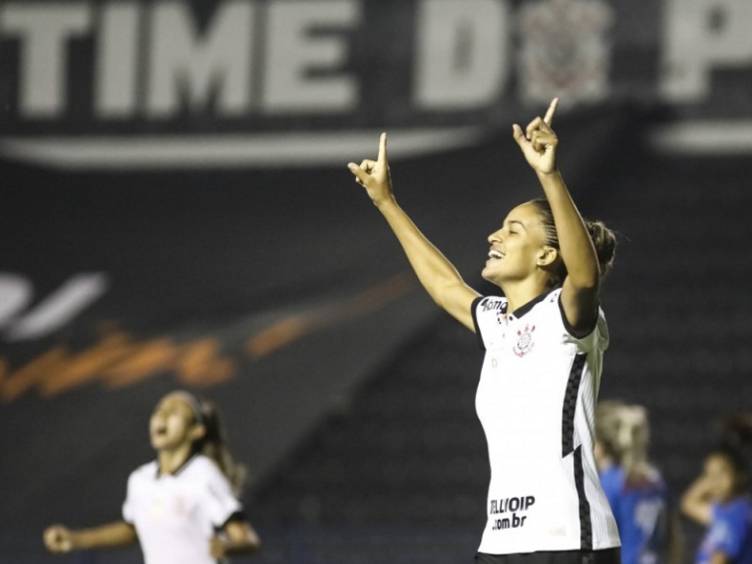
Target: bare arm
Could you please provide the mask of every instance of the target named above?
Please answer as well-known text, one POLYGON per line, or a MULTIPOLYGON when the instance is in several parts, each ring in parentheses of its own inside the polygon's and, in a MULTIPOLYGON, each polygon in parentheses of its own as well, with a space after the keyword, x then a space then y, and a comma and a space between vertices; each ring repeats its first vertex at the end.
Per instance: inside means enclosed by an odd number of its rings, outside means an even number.
POLYGON ((354 175, 358 183, 365 188, 372 201, 382 214, 399 241, 420 282, 435 302, 471 331, 475 330, 470 308, 473 300, 480 295, 467 285, 451 262, 429 241, 397 203, 393 195, 386 151, 386 134, 381 134, 379 153, 377 161, 365 160, 359 165, 349 162, 348 167, 354 175))
POLYGON ((244 521, 229 521, 222 530, 223 536, 214 536, 211 541, 210 550, 213 557, 219 560, 228 555, 237 554, 246 554, 255 552, 261 547, 261 542, 258 535, 248 522, 244 521))
POLYGON ((701 476, 693 482, 684 494, 681 500, 681 511, 688 517, 703 525, 710 525, 712 517, 712 508, 709 489, 710 485, 708 481, 704 476, 701 476))
POLYGON ((49 551, 56 553, 65 553, 77 550, 85 550, 99 548, 114 548, 127 546, 137 541, 137 536, 134 527, 124 521, 118 521, 96 527, 78 530, 70 530, 60 525, 54 525, 46 529, 43 536, 44 542, 49 551))
POLYGON ((565 316, 577 334, 588 334, 597 318, 600 275, 597 255, 588 231, 559 171, 556 166, 556 150, 559 140, 550 125, 559 100, 554 98, 543 120, 539 117, 533 120, 524 132, 518 124, 513 125, 513 133, 526 158, 536 173, 552 211, 559 241, 561 259, 567 270, 567 276, 563 282, 561 301, 565 316))

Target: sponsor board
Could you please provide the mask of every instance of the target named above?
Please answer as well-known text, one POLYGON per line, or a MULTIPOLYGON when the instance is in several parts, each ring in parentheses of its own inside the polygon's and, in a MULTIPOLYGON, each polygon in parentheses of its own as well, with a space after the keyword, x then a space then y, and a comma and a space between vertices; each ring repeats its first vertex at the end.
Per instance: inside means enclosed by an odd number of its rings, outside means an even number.
POLYGON ((527 3, 507 0, 413 0, 378 2, 363 0, 227 0, 216 2, 111 0, 98 2, 13 0, 0 2, 0 50, 2 129, 0 152, 13 158, 72 168, 157 168, 181 166, 306 166, 341 162, 346 148, 367 149, 378 130, 388 128, 399 145, 397 155, 410 156, 476 143, 489 128, 505 125, 523 108, 537 107, 554 95, 562 96, 565 109, 634 99, 672 105, 683 120, 655 134, 657 145, 690 150, 748 150, 749 121, 741 125, 741 142, 718 135, 731 120, 748 119, 752 45, 743 23, 752 20, 752 6, 744 0, 666 0, 639 8, 625 1, 587 0, 539 0, 527 3))

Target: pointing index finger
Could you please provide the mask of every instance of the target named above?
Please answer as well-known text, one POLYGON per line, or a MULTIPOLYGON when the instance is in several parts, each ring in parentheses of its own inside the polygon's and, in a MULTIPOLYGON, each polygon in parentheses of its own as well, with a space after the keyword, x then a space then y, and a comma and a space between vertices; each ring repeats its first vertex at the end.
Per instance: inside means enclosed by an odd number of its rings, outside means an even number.
POLYGON ((543 121, 550 126, 559 103, 559 97, 555 97, 551 102, 546 113, 543 121))
POLYGON ((387 162, 387 136, 386 132, 382 132, 380 136, 378 159, 377 157, 378 162, 383 164, 387 162))

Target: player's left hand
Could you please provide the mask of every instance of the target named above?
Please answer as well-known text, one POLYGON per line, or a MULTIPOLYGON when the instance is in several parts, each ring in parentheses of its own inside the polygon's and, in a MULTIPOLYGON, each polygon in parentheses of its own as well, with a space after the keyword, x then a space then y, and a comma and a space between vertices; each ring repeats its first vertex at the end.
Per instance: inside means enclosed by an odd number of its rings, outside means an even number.
POLYGON ((550 104, 544 118, 537 117, 530 122, 524 132, 518 124, 513 124, 513 137, 520 147, 526 159, 532 168, 542 174, 548 174, 556 170, 556 148, 558 144, 558 137, 551 127, 552 120, 558 106, 559 98, 554 98, 550 104))
POLYGON ((217 560, 221 560, 225 557, 227 552, 225 544, 223 540, 220 536, 214 535, 210 540, 210 553, 213 558, 217 560))
POLYGON ((68 553, 74 550, 74 537, 72 532, 67 528, 61 525, 54 525, 47 528, 43 534, 43 539, 48 550, 54 553, 68 553))

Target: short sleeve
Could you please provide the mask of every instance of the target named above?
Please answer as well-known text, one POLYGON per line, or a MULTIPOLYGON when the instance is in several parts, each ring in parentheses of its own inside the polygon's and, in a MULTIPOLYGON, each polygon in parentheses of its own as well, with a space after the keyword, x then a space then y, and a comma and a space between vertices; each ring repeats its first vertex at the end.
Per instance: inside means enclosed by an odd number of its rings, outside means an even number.
POLYGON ((217 528, 221 528, 233 517, 242 511, 242 506, 235 496, 228 480, 214 464, 210 462, 210 467, 206 473, 203 496, 205 503, 206 512, 213 526, 217 528))
POLYGON ((494 296, 488 296, 475 298, 471 305, 471 312, 475 329, 479 344, 483 350, 492 348, 498 344, 501 331, 499 329, 499 315, 506 311, 506 299, 494 296))
POLYGON ((734 561, 739 555, 744 544, 746 534, 748 534, 747 525, 743 516, 730 512, 722 512, 718 506, 713 508, 711 529, 708 534, 707 544, 709 553, 721 552, 734 561))
POLYGON ((485 349, 485 345, 483 339, 480 325, 478 319, 478 307, 481 302, 484 299, 481 295, 472 301, 471 308, 471 313, 475 330, 476 336, 478 340, 479 345, 481 349, 485 349))
POLYGON ((122 508, 122 519, 129 524, 133 525, 135 518, 134 514, 133 487, 134 476, 131 474, 128 480, 126 490, 126 496, 122 508))
POLYGON ((578 336, 566 317, 561 300, 561 290, 558 290, 556 297, 557 306, 559 311, 560 318, 567 335, 573 340, 579 343, 586 349, 592 349, 596 348, 604 351, 608 348, 609 342, 609 334, 605 314, 599 306, 596 318, 593 328, 586 335, 578 336))

